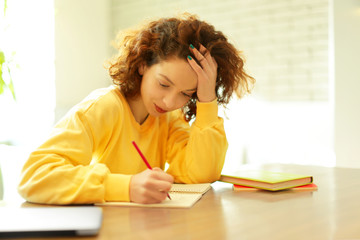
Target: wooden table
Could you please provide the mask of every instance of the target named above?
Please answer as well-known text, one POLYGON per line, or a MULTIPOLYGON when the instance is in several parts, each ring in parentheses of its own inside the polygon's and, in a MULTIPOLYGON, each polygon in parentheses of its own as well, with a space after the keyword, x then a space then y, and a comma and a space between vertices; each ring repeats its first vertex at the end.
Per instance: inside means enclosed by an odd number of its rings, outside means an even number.
POLYGON ((102 229, 97 237, 80 239, 201 239, 284 239, 288 240, 305 239, 360 239, 360 169, 331 168, 311 166, 285 165, 268 165, 260 168, 275 171, 283 171, 313 175, 314 181, 318 186, 318 191, 292 192, 287 191, 275 192, 260 191, 254 192, 233 192, 231 184, 218 182, 212 184, 212 189, 208 192, 191 209, 154 209, 130 207, 103 207, 104 219, 102 229))

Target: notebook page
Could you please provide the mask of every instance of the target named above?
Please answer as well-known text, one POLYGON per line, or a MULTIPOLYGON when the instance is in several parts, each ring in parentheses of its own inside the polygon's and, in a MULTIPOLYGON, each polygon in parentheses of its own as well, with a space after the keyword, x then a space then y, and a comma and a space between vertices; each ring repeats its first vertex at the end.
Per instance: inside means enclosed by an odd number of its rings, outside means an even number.
POLYGON ((170 188, 170 193, 173 192, 192 193, 199 193, 203 194, 207 192, 211 187, 210 183, 203 183, 199 184, 173 184, 171 190, 170 188))
POLYGON ((104 206, 119 206, 136 207, 157 208, 189 208, 193 206, 202 196, 202 194, 200 193, 188 193, 184 194, 174 193, 169 192, 170 196, 172 200, 168 199, 167 199, 160 203, 152 204, 143 204, 128 202, 109 202, 97 204, 95 205, 104 206))

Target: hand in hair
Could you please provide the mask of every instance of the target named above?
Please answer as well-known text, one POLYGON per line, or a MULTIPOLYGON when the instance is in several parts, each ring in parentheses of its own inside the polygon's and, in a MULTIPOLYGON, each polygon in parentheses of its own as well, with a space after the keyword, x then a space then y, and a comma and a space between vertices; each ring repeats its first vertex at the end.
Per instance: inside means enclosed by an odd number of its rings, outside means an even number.
POLYGON ((215 60, 210 53, 204 46, 200 44, 200 49, 198 50, 191 45, 190 44, 190 49, 200 64, 200 65, 193 59, 188 55, 188 61, 192 68, 196 72, 198 79, 197 92, 197 96, 200 102, 210 102, 216 99, 216 95, 215 91, 217 74, 217 64, 215 60))

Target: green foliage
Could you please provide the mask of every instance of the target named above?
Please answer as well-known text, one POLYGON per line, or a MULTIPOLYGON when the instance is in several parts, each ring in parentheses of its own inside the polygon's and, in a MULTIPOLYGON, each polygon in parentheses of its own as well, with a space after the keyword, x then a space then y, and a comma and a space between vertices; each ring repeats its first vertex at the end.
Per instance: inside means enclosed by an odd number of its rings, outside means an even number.
POLYGON ((0 95, 4 93, 6 89, 10 90, 12 94, 14 100, 16 100, 14 85, 11 76, 11 71, 9 67, 8 62, 6 61, 4 52, 0 50, 0 95), (7 71, 8 75, 8 81, 5 81, 4 76, 5 75, 4 72, 7 71))
POLYGON ((4 10, 3 8, 4 12, 4 16, 5 16, 7 8, 7 0, 4 0, 4 8, 3 6, 4 10))
MULTIPOLYGON (((5 53, 0 49, 0 95, 4 93, 6 89, 10 90, 14 100, 16 100, 14 86, 11 75, 11 69, 10 71, 9 61, 7 61, 5 57, 5 53), (4 77, 6 71, 8 76, 8 81, 5 81, 5 75, 4 77)), ((3 11, 5 17, 6 14, 7 4, 7 0, 4 0, 3 11)))

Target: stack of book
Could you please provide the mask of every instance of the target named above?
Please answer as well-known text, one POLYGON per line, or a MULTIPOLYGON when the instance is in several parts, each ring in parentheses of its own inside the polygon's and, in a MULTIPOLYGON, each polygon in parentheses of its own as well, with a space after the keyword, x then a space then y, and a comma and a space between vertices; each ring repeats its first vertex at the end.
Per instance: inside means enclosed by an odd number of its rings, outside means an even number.
POLYGON ((317 185, 313 183, 313 178, 312 176, 289 173, 281 172, 277 172, 258 170, 244 170, 231 173, 226 173, 221 175, 220 181, 231 183, 233 184, 233 191, 256 191, 260 190, 277 191, 283 190, 300 191, 306 191, 317 190, 317 185))

